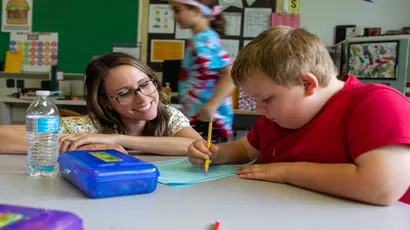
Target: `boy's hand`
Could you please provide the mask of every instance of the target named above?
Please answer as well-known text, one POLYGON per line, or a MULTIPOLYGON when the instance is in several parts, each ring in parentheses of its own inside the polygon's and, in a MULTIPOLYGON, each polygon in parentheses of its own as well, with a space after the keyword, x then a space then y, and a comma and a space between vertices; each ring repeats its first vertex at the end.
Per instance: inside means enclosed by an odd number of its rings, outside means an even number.
POLYGON ((237 174, 240 178, 245 179, 250 179, 261 180, 279 183, 286 183, 285 179, 285 172, 288 167, 290 167, 290 163, 272 163, 268 164, 257 164, 243 167, 237 170, 237 174))
POLYGON ((212 162, 212 159, 216 159, 218 155, 218 147, 215 145, 211 144, 210 149, 210 151, 206 146, 207 142, 206 141, 201 139, 202 140, 197 140, 192 143, 188 148, 188 158, 192 165, 199 166, 204 166, 205 160, 209 158, 212 162))

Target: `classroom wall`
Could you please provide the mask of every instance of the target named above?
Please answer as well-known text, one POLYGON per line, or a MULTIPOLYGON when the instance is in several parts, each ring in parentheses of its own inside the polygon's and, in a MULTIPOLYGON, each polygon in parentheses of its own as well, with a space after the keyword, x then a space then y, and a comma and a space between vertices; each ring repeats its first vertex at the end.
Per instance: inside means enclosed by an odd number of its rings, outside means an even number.
POLYGON ((328 45, 334 45, 335 27, 337 25, 352 24, 362 27, 381 27, 383 31, 401 28, 404 26, 410 26, 410 0, 374 0, 375 3, 370 3, 363 0, 300 0, 301 26, 316 34, 328 45))

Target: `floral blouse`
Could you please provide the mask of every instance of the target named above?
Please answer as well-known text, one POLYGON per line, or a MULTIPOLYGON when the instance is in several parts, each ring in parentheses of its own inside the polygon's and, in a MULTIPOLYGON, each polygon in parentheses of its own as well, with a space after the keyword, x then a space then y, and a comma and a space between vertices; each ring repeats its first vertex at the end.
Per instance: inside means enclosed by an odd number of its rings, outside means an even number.
MULTIPOLYGON (((100 130, 99 125, 96 121, 92 121, 89 115, 81 116, 65 117, 61 118, 60 125, 60 133, 74 133, 85 132, 97 134, 101 134, 101 128, 100 130)), ((165 106, 170 116, 168 127, 168 131, 167 136, 173 136, 179 131, 185 127, 189 127, 190 125, 189 121, 179 110, 169 106, 165 106)))

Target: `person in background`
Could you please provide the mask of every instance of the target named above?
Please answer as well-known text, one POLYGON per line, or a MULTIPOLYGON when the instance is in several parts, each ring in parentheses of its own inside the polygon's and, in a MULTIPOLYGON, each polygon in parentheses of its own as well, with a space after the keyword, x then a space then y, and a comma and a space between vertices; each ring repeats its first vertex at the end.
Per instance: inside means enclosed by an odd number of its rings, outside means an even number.
POLYGON ((258 111, 263 113, 246 136, 239 141, 215 145, 207 149, 204 140, 195 141, 188 149, 189 159, 192 164, 203 167, 205 159, 210 158, 212 164, 246 163, 258 158, 258 164, 240 168, 237 172, 240 178, 289 184, 328 194, 378 205, 389 205, 399 200, 410 205, 410 102, 402 93, 391 87, 381 84, 364 84, 352 75, 345 75, 341 81, 337 77, 337 70, 323 42, 316 36, 303 29, 287 27, 274 27, 262 33, 241 50, 233 65, 232 74, 233 81, 244 89, 247 94, 256 99, 258 111))
MULTIPOLYGON (((138 61, 133 57, 123 53, 110 53, 92 61, 87 67, 85 75, 86 102, 90 115, 61 118, 60 135, 59 143, 61 152, 79 149, 116 149, 126 153, 126 149, 165 155, 186 155, 187 148, 195 139, 202 138, 190 125, 188 119, 178 110, 162 103, 164 96, 161 92, 162 87, 157 78, 151 69, 138 61)), ((25 125, 7 125, 0 127, 0 152, 5 153, 25 153, 28 149, 25 125)))
POLYGON ((217 4, 217 0, 173 0, 169 2, 174 11, 174 19, 182 29, 190 29, 193 33, 193 37, 188 41, 184 57, 180 79, 178 83, 180 101, 183 106, 183 112, 189 118, 192 125, 205 139, 207 135, 208 124, 212 117, 214 130, 212 138, 213 142, 225 142, 232 134, 233 108, 231 94, 235 88, 230 76, 232 61, 229 55, 221 46, 220 35, 224 33, 226 21, 221 13, 221 7, 217 4))

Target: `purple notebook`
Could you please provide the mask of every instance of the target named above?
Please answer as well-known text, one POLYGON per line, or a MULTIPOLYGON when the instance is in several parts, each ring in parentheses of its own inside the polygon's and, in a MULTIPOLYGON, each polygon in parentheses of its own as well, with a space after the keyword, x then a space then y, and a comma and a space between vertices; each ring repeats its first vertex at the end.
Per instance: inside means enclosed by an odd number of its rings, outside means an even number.
POLYGON ((3 230, 41 230, 82 230, 83 228, 82 221, 79 217, 72 213, 60 211, 27 207, 10 205, 0 204, 0 229, 3 230))

